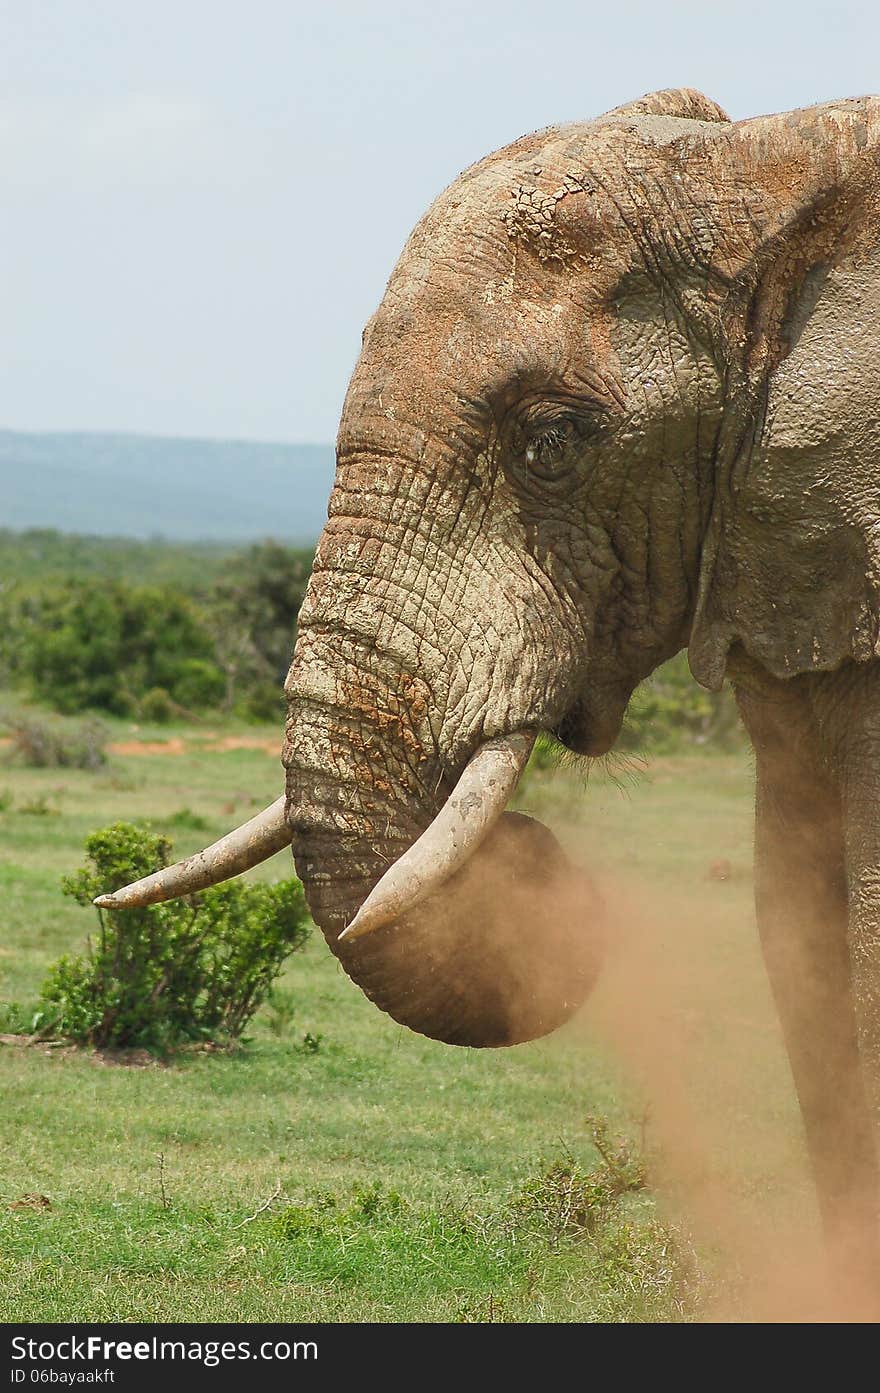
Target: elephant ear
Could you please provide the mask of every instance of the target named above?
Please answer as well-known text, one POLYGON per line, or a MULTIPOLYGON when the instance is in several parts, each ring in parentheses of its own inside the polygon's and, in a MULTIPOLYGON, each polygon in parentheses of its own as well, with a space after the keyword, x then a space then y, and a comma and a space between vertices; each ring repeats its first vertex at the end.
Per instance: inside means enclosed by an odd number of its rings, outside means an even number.
POLYGON ((729 122, 730 118, 718 104, 697 90, 689 88, 673 88, 651 92, 636 100, 617 107, 608 112, 606 116, 667 116, 699 121, 716 122, 729 122))
POLYGON ((726 394, 716 452, 715 493, 703 554, 689 659, 695 678, 709 688, 721 687, 730 650, 737 644, 779 678, 834 667, 844 660, 880 656, 880 431, 876 402, 880 353, 880 99, 861 99, 733 125, 712 153, 718 197, 717 218, 728 233, 711 269, 717 297, 718 347, 726 394))

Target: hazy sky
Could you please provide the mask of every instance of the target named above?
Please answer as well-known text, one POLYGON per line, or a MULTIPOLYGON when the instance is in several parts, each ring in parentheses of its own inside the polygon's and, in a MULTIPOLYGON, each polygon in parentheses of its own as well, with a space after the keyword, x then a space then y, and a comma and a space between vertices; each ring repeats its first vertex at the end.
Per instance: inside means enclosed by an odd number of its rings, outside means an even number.
POLYGON ((762 3, 592 0, 409 0, 313 0, 5 0, 0 28, 0 191, 2 198, 0 428, 123 430, 300 441, 331 440, 364 323, 374 309, 409 230, 436 194, 467 164, 527 131, 560 121, 584 119, 656 87, 696 85, 737 118, 880 89, 880 6, 870 3, 766 0, 762 3))

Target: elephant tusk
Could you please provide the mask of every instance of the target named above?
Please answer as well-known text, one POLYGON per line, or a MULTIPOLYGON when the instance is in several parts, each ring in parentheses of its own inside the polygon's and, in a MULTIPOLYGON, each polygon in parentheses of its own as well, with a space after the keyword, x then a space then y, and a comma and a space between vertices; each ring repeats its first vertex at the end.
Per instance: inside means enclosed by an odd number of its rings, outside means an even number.
POLYGON ((251 819, 203 850, 171 866, 162 869, 114 892, 98 896, 93 903, 100 908, 115 909, 140 907, 195 893, 209 886, 230 878, 264 861, 291 843, 291 831, 285 815, 286 797, 282 796, 251 819))
POLYGON ((471 758, 446 803, 419 839, 383 874, 339 939, 350 941, 367 934, 398 918, 432 893, 468 860, 503 812, 524 769, 537 736, 535 731, 521 731, 485 742, 471 758))

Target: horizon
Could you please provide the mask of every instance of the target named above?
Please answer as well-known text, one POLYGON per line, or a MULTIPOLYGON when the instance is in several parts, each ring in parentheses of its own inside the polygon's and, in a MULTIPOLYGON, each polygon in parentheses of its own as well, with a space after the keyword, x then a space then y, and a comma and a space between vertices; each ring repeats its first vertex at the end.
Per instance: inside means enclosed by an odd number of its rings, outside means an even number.
POLYGON ((89 437, 196 442, 224 445, 229 444, 277 446, 282 448, 327 449, 335 450, 335 440, 285 440, 274 438, 247 436, 226 436, 152 430, 108 429, 83 427, 70 429, 62 427, 39 428, 23 427, 10 427, 0 423, 0 436, 41 436, 85 438, 89 437))

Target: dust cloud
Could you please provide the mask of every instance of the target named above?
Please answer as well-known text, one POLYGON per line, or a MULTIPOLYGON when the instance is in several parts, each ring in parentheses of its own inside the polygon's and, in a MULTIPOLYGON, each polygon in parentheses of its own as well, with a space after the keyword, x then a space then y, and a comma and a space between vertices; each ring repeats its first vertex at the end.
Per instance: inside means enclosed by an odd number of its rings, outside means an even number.
POLYGON ((499 836, 470 865, 447 902, 449 955, 467 963, 471 996, 484 1020, 485 1003, 494 999, 498 1027, 482 1044, 504 1044, 535 1037, 562 1024, 585 1054, 584 1115, 589 1111, 589 1058, 598 1047, 634 1117, 644 1111, 649 1183, 666 1218, 685 1229, 700 1256, 703 1273, 701 1319, 713 1321, 813 1322, 871 1320, 880 1317, 878 1294, 861 1288, 855 1273, 830 1272, 795 1091, 758 941, 750 864, 706 859, 698 876, 691 868, 653 878, 647 871, 610 875, 592 871, 583 828, 570 829, 563 848, 543 824, 509 813, 499 836), (469 924, 469 951, 462 957, 462 922, 469 924))
POLYGON ((758 946, 748 871, 718 879, 708 865, 704 883, 675 887, 596 879, 604 907, 606 955, 598 986, 570 1029, 601 1046, 635 1108, 645 1107, 649 1182, 667 1219, 684 1226, 701 1254, 707 1278, 700 1318, 711 1321, 813 1322, 877 1320, 877 1295, 830 1277, 793 1085, 758 946))

